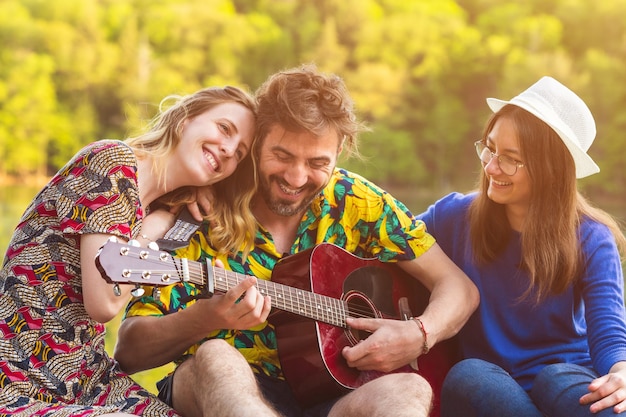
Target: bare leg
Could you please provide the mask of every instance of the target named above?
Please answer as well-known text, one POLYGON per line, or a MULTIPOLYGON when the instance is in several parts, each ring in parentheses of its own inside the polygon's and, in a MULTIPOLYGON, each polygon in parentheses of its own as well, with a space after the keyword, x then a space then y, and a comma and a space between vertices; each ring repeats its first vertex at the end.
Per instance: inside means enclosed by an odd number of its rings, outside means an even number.
POLYGON ((173 393, 173 406, 180 413, 186 417, 220 416, 227 417, 252 417, 279 416, 264 399, 258 387, 253 372, 245 359, 236 349, 219 339, 215 339, 204 342, 193 357, 185 361, 174 374, 173 393))
POLYGON ((398 373, 385 375, 367 383, 348 394, 335 404, 331 410, 329 417, 380 417, 384 416, 405 417, 427 417, 430 413, 432 402, 432 389, 426 380, 417 374, 409 373, 398 373))

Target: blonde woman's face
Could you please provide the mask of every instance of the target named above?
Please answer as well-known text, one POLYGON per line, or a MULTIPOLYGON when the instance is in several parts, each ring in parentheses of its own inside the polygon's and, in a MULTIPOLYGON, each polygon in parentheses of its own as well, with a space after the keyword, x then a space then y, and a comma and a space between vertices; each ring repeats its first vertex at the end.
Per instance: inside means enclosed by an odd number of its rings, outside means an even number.
POLYGON ((187 185, 194 185, 199 186, 213 184, 231 175, 235 170, 238 164, 250 151, 254 135, 254 115, 249 109, 238 103, 231 102, 220 104, 195 117, 184 122, 180 142, 175 151, 176 163, 181 165, 172 167, 177 171, 177 175, 183 175, 187 185))

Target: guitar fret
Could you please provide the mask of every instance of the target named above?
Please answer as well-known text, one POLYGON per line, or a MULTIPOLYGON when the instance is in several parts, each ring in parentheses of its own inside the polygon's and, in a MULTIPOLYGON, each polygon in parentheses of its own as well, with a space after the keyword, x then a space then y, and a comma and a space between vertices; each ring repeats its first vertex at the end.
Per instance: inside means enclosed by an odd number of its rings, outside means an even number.
POLYGON ((329 312, 326 301, 323 297, 316 297, 317 301, 317 308, 320 314, 321 320, 328 322, 330 321, 331 323, 330 318, 329 312))
POLYGON ((309 296, 310 306, 312 318, 316 319, 317 320, 323 320, 323 315, 322 317, 323 311, 320 309, 319 298, 316 294, 312 294, 314 295, 309 296))
POLYGON ((345 319, 346 319, 347 304, 341 300, 336 299, 332 299, 330 303, 336 304, 336 306, 334 310, 336 313, 335 318, 337 325, 343 327, 347 327, 345 319))
POLYGON ((334 300, 329 300, 329 304, 328 308, 331 313, 330 315, 329 313, 329 322, 335 325, 340 325, 341 327, 341 324, 337 324, 338 322, 337 318, 339 312, 335 306, 333 306, 334 302, 334 300))
POLYGON ((309 312, 310 313, 309 317, 314 319, 317 320, 321 320, 320 314, 318 306, 317 298, 316 294, 307 293, 308 304, 309 312))
POLYGON ((303 298, 305 298, 306 300, 305 308, 306 306, 308 309, 308 317, 310 318, 317 319, 318 315, 317 314, 315 298, 315 294, 309 293, 303 293, 303 298))
POLYGON ((334 298, 333 303, 337 304, 337 307, 335 309, 337 312, 336 317, 335 317, 337 325, 342 327, 346 327, 346 318, 347 304, 341 300, 335 299, 334 298), (345 307, 343 308, 340 307, 345 307))
POLYGON ((299 307, 299 312, 303 315, 307 317, 311 316, 305 313, 307 313, 306 309, 306 305, 303 299, 304 297, 303 293, 299 290, 296 290, 296 298, 297 304, 299 307))
POLYGON ((326 311, 328 320, 330 323, 334 323, 334 316, 335 318, 334 310, 332 307, 331 301, 327 298, 325 299, 326 303, 326 311))

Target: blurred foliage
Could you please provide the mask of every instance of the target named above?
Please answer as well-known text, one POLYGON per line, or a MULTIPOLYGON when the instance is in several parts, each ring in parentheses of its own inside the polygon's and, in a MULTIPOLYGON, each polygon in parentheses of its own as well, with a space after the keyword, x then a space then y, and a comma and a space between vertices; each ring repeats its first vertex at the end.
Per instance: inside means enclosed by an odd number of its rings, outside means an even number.
POLYGON ((468 189, 473 184, 476 165, 471 144, 479 135, 489 111, 483 100, 488 96, 509 98, 544 75, 552 75, 576 91, 588 103, 598 122, 598 139, 589 152, 602 168, 602 173, 580 182, 585 192, 604 199, 617 198, 626 185, 626 172, 620 168, 626 142, 622 134, 626 127, 626 116, 618 110, 626 105, 626 0, 608 0, 598 3, 579 0, 189 0, 0 0, 0 180, 48 177, 83 145, 101 138, 123 138, 138 131, 155 112, 161 99, 170 94, 186 94, 208 85, 234 84, 254 91, 272 72, 309 62, 343 77, 351 90, 361 117, 374 129, 362 137, 364 160, 343 161, 344 165, 383 185, 435 190, 468 189))
POLYGON ((373 130, 361 137, 362 160, 341 161, 345 165, 385 187, 441 195, 453 189, 464 191, 473 186, 478 166, 471 143, 478 137, 489 114, 485 97, 510 98, 544 75, 552 75, 578 93, 588 103, 597 121, 598 137, 589 152, 603 171, 579 183, 585 194, 625 214, 626 171, 621 168, 626 150, 626 111, 626 50, 626 0, 507 0, 0 0, 0 182, 40 180, 51 175, 85 144, 101 138, 122 138, 135 133, 154 115, 161 99, 170 94, 187 94, 209 85, 236 85, 254 91, 272 72, 310 62, 343 77, 352 93, 360 115, 373 130))

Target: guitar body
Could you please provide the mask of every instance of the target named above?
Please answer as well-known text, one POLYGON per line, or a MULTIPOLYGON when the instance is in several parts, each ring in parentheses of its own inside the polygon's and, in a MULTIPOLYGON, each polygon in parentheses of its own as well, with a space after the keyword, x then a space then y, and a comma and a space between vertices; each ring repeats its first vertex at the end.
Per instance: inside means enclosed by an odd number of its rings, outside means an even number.
MULTIPOLYGON (((319 244, 313 248, 285 258, 275 266, 272 276, 272 281, 326 296, 347 300, 351 317, 360 317, 362 312, 371 310, 372 314, 366 316, 399 319, 404 319, 399 311, 398 303, 401 297, 407 297, 412 315, 419 316, 428 304, 430 293, 425 287, 394 264, 356 257, 343 249, 331 244, 319 244)), ((299 402, 306 407, 346 393, 384 374, 376 371, 360 371, 347 365, 341 353, 343 347, 353 345, 355 341, 348 336, 348 331, 342 328, 283 311, 278 311, 271 316, 271 322, 275 326, 281 364, 285 376, 299 402)), ((437 344, 428 354, 419 358, 419 371, 415 371, 408 365, 392 372, 418 372, 430 382, 438 398, 441 384, 454 359, 453 344, 437 344)), ((356 335, 356 339, 363 339, 367 335, 356 335)))

